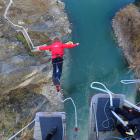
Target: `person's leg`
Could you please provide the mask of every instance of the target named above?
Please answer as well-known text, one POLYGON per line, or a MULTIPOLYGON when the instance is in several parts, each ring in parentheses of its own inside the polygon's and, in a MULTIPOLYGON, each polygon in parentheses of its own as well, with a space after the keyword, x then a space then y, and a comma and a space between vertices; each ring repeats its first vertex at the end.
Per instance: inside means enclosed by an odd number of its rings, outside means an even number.
POLYGON ((61 89, 60 84, 60 80, 62 72, 63 58, 55 58, 55 60, 54 58, 52 62, 53 66, 53 82, 56 87, 57 92, 59 92, 61 89))
POLYGON ((60 72, 59 67, 59 60, 57 63, 57 69, 56 67, 57 71, 56 69, 56 75, 57 85, 60 85, 59 72, 60 72))
POLYGON ((56 79, 56 89, 58 93, 61 89, 60 82, 60 80, 62 72, 63 58, 59 58, 56 60, 58 60, 56 64, 57 64, 56 69, 57 74, 56 79))
POLYGON ((57 76, 59 80, 60 80, 62 73, 63 61, 63 59, 60 59, 60 60, 57 66, 58 66, 58 71, 57 76))
POLYGON ((57 58, 56 67, 56 77, 58 82, 57 82, 59 86, 60 84, 60 80, 62 73, 63 59, 64 58, 59 58, 61 57, 57 58))
POLYGON ((54 85, 57 85, 57 59, 53 59, 52 61, 53 69, 53 76, 52 77, 54 85))

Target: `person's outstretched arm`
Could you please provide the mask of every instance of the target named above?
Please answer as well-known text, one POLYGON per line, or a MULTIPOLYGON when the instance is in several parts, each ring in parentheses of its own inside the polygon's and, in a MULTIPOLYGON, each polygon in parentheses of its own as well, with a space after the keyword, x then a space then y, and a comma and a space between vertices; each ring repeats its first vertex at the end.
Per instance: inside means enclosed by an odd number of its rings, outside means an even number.
POLYGON ((48 45, 43 45, 41 46, 37 46, 37 50, 43 51, 47 50, 51 50, 51 45, 46 46, 48 45))
POLYGON ((41 51, 49 50, 50 52, 51 48, 51 45, 47 46, 45 43, 44 45, 38 46, 37 46, 32 50, 30 51, 34 52, 41 51))
POLYGON ((72 43, 65 43, 64 45, 63 43, 63 48, 73 48, 79 45, 79 43, 74 44, 72 43))

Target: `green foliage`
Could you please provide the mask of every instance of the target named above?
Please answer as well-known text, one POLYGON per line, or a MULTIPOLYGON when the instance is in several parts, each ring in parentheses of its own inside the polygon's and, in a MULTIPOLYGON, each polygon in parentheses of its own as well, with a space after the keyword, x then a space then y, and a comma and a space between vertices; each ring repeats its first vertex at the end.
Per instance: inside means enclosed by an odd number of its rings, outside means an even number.
POLYGON ((22 34, 20 33, 18 33, 16 37, 19 42, 20 40, 27 49, 28 45, 28 44, 26 40, 22 34))
POLYGON ((30 47, 27 42, 25 38, 22 33, 18 33, 16 37, 18 41, 22 42, 22 43, 30 56, 34 56, 35 55, 31 52, 30 47))

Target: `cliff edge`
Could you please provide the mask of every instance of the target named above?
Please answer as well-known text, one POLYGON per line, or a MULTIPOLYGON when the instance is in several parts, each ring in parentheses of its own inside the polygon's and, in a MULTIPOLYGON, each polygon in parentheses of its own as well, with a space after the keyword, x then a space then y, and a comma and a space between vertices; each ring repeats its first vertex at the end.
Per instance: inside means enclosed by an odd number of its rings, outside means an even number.
POLYGON ((119 45, 122 49, 127 60, 130 66, 130 68, 134 70, 136 74, 137 77, 140 78, 140 10, 139 6, 133 5, 135 4, 131 4, 122 9, 118 12, 116 14, 112 22, 112 27, 113 25, 114 32, 118 41, 119 45))
MULTIPOLYGON (((32 54, 22 34, 18 32, 4 19, 3 15, 8 4, 10 0, 0 0, 0 139, 3 140, 7 139, 13 134, 19 130, 33 119, 36 112, 41 111, 58 111, 62 110, 63 106, 56 94, 54 87, 51 80, 52 74, 52 67, 49 54, 43 53, 32 54)), ((8 13, 8 16, 13 23, 21 25, 28 29, 28 32, 35 46, 44 44, 49 44, 55 37, 59 37, 63 40, 67 40, 71 32, 70 28, 70 24, 68 20, 67 15, 64 10, 65 4, 58 0, 13 0, 13 3, 8 13)), ((27 136, 25 139, 28 140, 27 136)))

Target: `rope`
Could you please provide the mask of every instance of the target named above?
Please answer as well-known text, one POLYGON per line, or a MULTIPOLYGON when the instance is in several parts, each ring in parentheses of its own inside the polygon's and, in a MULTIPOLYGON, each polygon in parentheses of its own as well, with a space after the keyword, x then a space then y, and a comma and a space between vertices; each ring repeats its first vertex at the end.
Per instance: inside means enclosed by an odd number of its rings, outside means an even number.
POLYGON ((27 125, 15 134, 7 140, 12 140, 14 138, 24 130, 29 127, 33 122, 34 124, 35 119, 27 125))
POLYGON ((132 80, 121 80, 120 82, 123 84, 129 84, 140 83, 140 79, 134 79, 132 80))
POLYGON ((4 14, 4 18, 13 26, 17 28, 20 28, 19 32, 20 30, 23 34, 29 46, 31 45, 30 49, 33 49, 34 47, 33 43, 27 31, 24 27, 13 23, 7 16, 8 11, 13 3, 13 0, 10 0, 8 5, 6 9, 4 14))
POLYGON ((62 102, 65 102, 69 100, 72 102, 74 108, 75 114, 75 128, 78 128, 77 117, 77 111, 76 106, 73 99, 70 97, 68 98, 67 98, 62 102))
POLYGON ((62 100, 60 101, 64 103, 69 100, 72 102, 74 108, 75 116, 75 127, 77 130, 78 126, 78 121, 77 117, 78 119, 77 114, 77 110, 74 100, 70 97, 67 98, 63 100, 61 98, 62 96, 62 95, 59 91, 59 96, 61 96, 60 99, 62 100))
MULTIPOLYGON (((90 86, 92 89, 95 89, 109 94, 110 100, 110 107, 114 106, 113 105, 112 93, 113 94, 115 94, 111 92, 103 83, 97 82, 92 82, 90 86), (92 85, 94 85, 97 84, 103 86, 104 89, 94 86, 92 85)), ((123 126, 127 126, 127 124, 121 119, 123 118, 121 118, 113 111, 111 111, 114 116, 118 119, 123 126)))
MULTIPOLYGON (((72 102, 74 108, 75 116, 75 129, 77 132, 78 128, 78 120, 77 117, 78 119, 77 115, 78 117, 77 112, 77 108, 74 101, 71 97, 69 97, 63 100, 62 99, 61 97, 63 96, 61 92, 58 92, 58 94, 62 103, 64 103, 69 100, 72 102)), ((59 82, 61 81, 59 80, 58 78, 59 82)))
POLYGON ((103 83, 97 82, 92 82, 90 86, 93 90, 94 89, 98 90, 102 92, 108 93, 110 97, 110 106, 113 106, 112 94, 113 94, 103 83), (97 84, 103 86, 104 89, 98 88, 100 87, 92 86, 94 85, 97 84))
POLYGON ((113 118, 111 118, 109 119, 108 115, 106 111, 107 103, 108 105, 109 100, 107 100, 107 102, 105 104, 104 109, 104 113, 106 117, 106 121, 105 119, 102 123, 102 125, 104 128, 108 128, 112 126, 112 127, 115 126, 115 122, 114 122, 113 118), (112 120, 112 122, 111 125, 109 120, 112 120), (105 123, 107 123, 107 125, 105 127, 105 123))

